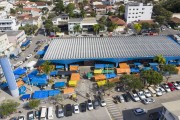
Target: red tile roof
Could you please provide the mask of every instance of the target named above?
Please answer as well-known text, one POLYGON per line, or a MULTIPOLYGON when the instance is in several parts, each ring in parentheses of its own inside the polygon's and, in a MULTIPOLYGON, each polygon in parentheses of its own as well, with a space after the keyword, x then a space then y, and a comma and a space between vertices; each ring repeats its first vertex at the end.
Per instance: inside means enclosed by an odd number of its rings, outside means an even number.
POLYGON ((46 6, 47 3, 45 2, 34 2, 38 5, 36 6, 46 6))
POLYGON ((171 18, 171 21, 175 23, 180 23, 180 19, 176 17, 172 17, 174 18, 171 18))
POLYGON ((119 25, 123 26, 126 25, 126 22, 123 20, 115 16, 110 16, 108 17, 111 22, 116 24, 119 25))

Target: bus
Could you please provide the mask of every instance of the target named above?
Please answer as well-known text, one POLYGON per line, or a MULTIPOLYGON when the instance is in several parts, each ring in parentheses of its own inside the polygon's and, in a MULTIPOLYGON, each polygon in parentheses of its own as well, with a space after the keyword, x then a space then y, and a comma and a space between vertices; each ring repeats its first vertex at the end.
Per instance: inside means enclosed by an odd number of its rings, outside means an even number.
POLYGON ((41 109, 41 111, 40 120, 46 120, 47 110, 46 106, 42 106, 41 109))
POLYGON ((26 40, 26 41, 22 43, 21 47, 22 51, 26 50, 30 45, 31 41, 30 40, 26 40))
POLYGON ((49 107, 48 110, 48 119, 52 119, 53 120, 53 107, 49 107))

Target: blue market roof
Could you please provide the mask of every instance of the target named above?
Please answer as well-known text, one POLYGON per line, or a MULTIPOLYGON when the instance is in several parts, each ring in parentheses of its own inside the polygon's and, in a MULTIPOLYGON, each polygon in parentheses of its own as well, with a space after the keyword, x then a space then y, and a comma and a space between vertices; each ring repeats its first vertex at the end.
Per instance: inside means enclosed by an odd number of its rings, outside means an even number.
POLYGON ((84 37, 80 38, 76 37, 72 38, 54 38, 50 44, 43 58, 43 60, 63 60, 80 59, 84 59, 115 58, 126 58, 149 57, 153 57, 157 55, 161 54, 166 57, 176 56, 179 57, 180 55, 180 46, 175 41, 171 40, 166 36, 127 36, 121 37, 123 36, 118 36, 116 37, 84 37))
POLYGON ((27 69, 23 68, 20 68, 20 67, 14 70, 14 72, 15 75, 21 75, 26 73, 27 69))
POLYGON ((54 88, 60 88, 65 86, 65 82, 57 82, 54 84, 54 88))

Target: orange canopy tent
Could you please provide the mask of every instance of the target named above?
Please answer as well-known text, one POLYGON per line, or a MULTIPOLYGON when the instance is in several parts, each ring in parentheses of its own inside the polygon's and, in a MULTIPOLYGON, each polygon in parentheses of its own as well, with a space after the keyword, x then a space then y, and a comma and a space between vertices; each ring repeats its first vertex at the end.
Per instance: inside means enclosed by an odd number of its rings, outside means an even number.
POLYGON ((72 73, 71 76, 70 80, 72 80, 79 81, 80 79, 80 74, 78 73, 72 73))
POLYGON ((18 80, 20 81, 16 82, 18 87, 20 87, 25 84, 24 83, 22 80, 18 80))
POLYGON ((120 68, 116 68, 117 75, 118 74, 124 74, 125 73, 130 74, 130 68, 124 68, 126 69, 120 68))
POLYGON ((77 66, 73 65, 70 65, 70 71, 77 71, 78 70, 78 66, 76 65, 77 66))
POLYGON ((109 80, 109 82, 115 83, 120 81, 119 78, 112 78, 107 80, 109 80))
POLYGON ((129 65, 126 63, 119 63, 119 67, 122 68, 129 68, 130 69, 129 65))
POLYGON ((64 94, 73 94, 75 92, 74 89, 74 88, 69 87, 67 88, 66 88, 63 90, 64 94))
POLYGON ((102 80, 106 79, 106 76, 102 74, 100 74, 95 76, 94 77, 95 81, 102 80))

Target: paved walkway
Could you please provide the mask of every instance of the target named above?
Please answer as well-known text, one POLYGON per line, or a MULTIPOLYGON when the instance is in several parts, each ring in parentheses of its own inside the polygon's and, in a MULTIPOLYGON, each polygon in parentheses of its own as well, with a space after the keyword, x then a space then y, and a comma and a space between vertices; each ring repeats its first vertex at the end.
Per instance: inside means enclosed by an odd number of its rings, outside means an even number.
POLYGON ((113 103, 112 98, 107 98, 105 99, 107 106, 106 106, 108 110, 108 111, 110 114, 112 119, 115 120, 123 120, 123 118, 122 114, 119 109, 118 106, 117 106, 113 103))

